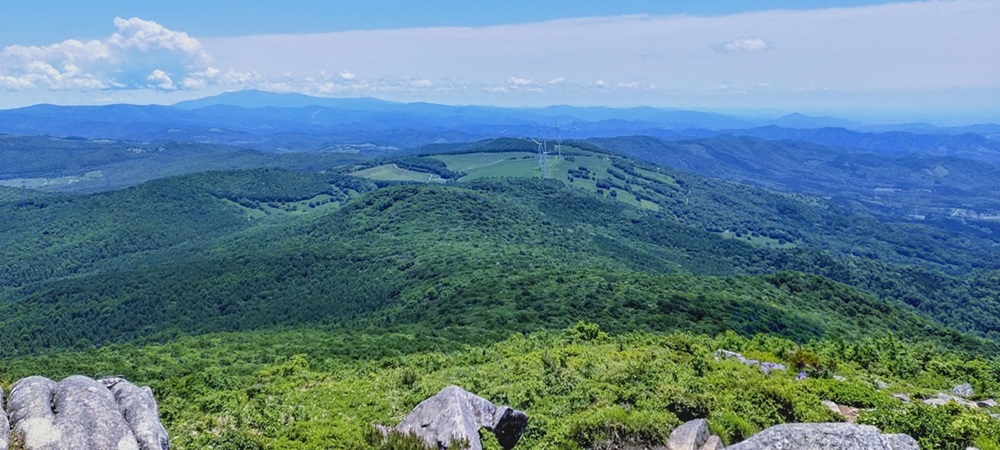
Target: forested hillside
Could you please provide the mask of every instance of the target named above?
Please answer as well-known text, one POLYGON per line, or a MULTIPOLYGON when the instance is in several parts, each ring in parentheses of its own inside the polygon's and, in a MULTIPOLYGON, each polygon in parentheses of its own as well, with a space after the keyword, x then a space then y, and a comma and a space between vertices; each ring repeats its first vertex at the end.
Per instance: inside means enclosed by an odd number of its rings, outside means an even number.
POLYGON ((800 141, 772 141, 748 137, 720 136, 706 139, 667 141, 649 137, 626 137, 594 140, 601 147, 635 158, 714 178, 752 184, 782 191, 826 196, 837 202, 897 221, 909 221, 940 226, 950 232, 951 228, 981 229, 994 236, 1000 232, 1000 202, 991 194, 1000 171, 1000 152, 982 147, 988 161, 938 154, 937 147, 925 142, 922 152, 912 149, 878 152, 819 145, 800 141), (966 220, 974 223, 964 227, 966 220))
MULTIPOLYGON (((948 383, 977 379, 982 392, 996 393, 1000 310, 997 306, 997 247, 989 233, 890 221, 814 196, 786 194, 707 178, 622 157, 581 143, 560 149, 545 162, 551 179, 541 179, 538 157, 514 140, 447 153, 379 160, 313 173, 263 169, 200 173, 156 180, 126 189, 85 195, 45 194, 19 189, 0 190, 4 261, 0 283, 0 352, 9 381, 31 369, 48 373, 124 374, 159 389, 166 421, 181 448, 318 448, 329 438, 341 448, 365 448, 364 436, 371 422, 396 420, 424 394, 452 381, 525 409, 539 418, 526 440, 530 448, 587 448, 619 427, 636 440, 660 436, 685 417, 708 416, 731 444, 774 422, 832 419, 813 400, 834 397, 859 406, 885 404, 885 395, 864 386, 878 376, 914 393, 946 388, 948 383), (810 372, 816 379, 797 386, 790 377, 766 378, 706 356, 721 348, 751 351, 810 372), (541 364, 537 378, 503 380, 474 374, 541 364), (778 403, 767 411, 725 399, 749 389, 778 403), (321 407, 292 392, 326 399, 351 419, 332 426, 321 407), (670 395, 646 403, 643 389, 678 382, 670 395), (826 382, 834 372, 855 376, 848 393, 826 382), (621 380, 593 378, 604 365, 623 371, 621 380), (375 398, 392 395, 362 408, 351 399, 375 398), (422 183, 391 180, 415 172, 422 183), (665 370, 666 361, 683 361, 683 368, 665 370), (608 390, 599 383, 614 383, 627 391, 608 390), (292 419, 295 408, 310 412, 292 419)), ((887 410, 864 419, 905 429, 897 414, 927 414, 933 420, 967 416, 965 411, 887 410)), ((985 425, 960 437, 970 445, 993 431, 985 425)), ((926 439, 939 439, 951 430, 920 431, 926 439)))

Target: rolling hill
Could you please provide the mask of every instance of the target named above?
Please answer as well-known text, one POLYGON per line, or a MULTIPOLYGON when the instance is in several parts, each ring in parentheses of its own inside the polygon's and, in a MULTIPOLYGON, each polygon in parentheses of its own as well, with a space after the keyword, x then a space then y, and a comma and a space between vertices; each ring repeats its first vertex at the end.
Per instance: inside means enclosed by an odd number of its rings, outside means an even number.
POLYGON ((259 168, 195 173, 158 179, 122 189, 87 194, 54 194, 15 188, 0 189, 0 244, 4 250, 0 280, 0 379, 8 382, 26 374, 120 374, 154 387, 175 448, 380 448, 368 431, 374 422, 391 423, 445 383, 459 383, 494 400, 527 410, 533 418, 523 446, 581 448, 620 438, 635 443, 658 439, 682 420, 707 416, 730 444, 774 423, 834 419, 819 399, 878 410, 862 419, 931 442, 984 445, 995 430, 986 424, 955 438, 947 424, 989 421, 987 412, 895 406, 898 401, 866 384, 884 380, 916 397, 971 379, 984 395, 1000 395, 1000 310, 996 305, 997 246, 988 233, 892 221, 818 196, 783 193, 715 179, 632 159, 586 142, 569 142, 547 158, 549 179, 543 179, 534 144, 519 138, 466 144, 436 145, 399 157, 357 160, 318 173, 259 168), (772 376, 732 361, 717 361, 710 356, 720 347, 787 364, 794 370, 772 376), (850 377, 843 385, 830 379, 833 373, 850 377), (914 416, 928 426, 906 428, 914 416), (795 382, 796 370, 808 373, 809 379, 795 382))

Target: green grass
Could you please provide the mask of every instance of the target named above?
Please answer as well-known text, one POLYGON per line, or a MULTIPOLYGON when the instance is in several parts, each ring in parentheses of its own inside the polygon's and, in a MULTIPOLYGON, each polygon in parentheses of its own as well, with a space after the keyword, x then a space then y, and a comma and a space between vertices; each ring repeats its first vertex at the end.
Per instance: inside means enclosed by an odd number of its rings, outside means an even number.
MULTIPOLYGON (((292 216, 321 213, 332 211, 337 209, 341 206, 342 202, 327 194, 321 194, 310 198, 298 201, 284 202, 278 202, 274 201, 266 203, 259 203, 259 206, 255 208, 242 205, 229 199, 222 199, 228 204, 234 205, 239 208, 247 214, 248 218, 255 219, 259 219, 271 216, 292 216)), ((356 191, 353 195, 357 195, 356 191)))
POLYGON ((443 155, 433 157, 446 163, 449 169, 468 173, 459 181, 467 181, 484 178, 501 177, 541 177, 541 171, 539 167, 537 154, 522 152, 515 153, 488 153, 457 155, 443 155))
POLYGON ((403 181, 424 182, 433 181, 440 178, 431 174, 400 168, 393 164, 386 164, 351 173, 350 175, 374 180, 395 181, 403 181))
POLYGON ((666 174, 661 172, 638 168, 637 172, 646 177, 652 179, 660 181, 672 185, 676 185, 676 182, 674 178, 666 174))
MULTIPOLYGON (((550 153, 548 160, 548 177, 562 182, 572 187, 583 189, 595 193, 599 191, 609 199, 614 199, 629 205, 653 211, 660 211, 660 205, 651 201, 638 198, 619 189, 612 198, 609 191, 597 189, 597 179, 609 178, 608 169, 612 167, 611 159, 604 155, 588 153, 566 147, 566 151, 574 151, 573 155, 560 156, 550 153), (593 178, 575 178, 570 182, 570 171, 586 166, 593 178)), ((445 162, 450 170, 468 173, 458 181, 468 181, 485 178, 515 177, 520 178, 537 178, 542 176, 542 172, 538 165, 537 153, 519 152, 507 152, 505 153, 475 153, 451 155, 436 155, 431 158, 445 162)), ((673 179, 668 176, 645 170, 651 178, 673 185, 673 179)))

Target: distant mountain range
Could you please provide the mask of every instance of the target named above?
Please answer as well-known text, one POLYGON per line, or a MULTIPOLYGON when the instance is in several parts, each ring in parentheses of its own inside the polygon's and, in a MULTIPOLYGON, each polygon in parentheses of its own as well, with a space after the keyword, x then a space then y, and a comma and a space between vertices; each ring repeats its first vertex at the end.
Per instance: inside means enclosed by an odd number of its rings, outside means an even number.
POLYGON ((431 143, 467 142, 504 136, 560 139, 646 135, 669 139, 681 139, 729 134, 769 139, 796 140, 848 148, 886 152, 927 152, 974 157, 1000 150, 1000 125, 988 124, 957 128, 938 128, 928 124, 867 125, 841 119, 792 114, 772 119, 757 119, 714 113, 641 107, 620 109, 601 107, 552 106, 545 108, 508 108, 391 102, 370 98, 324 98, 243 90, 166 106, 111 105, 101 106, 67 106, 41 105, 0 111, 0 134, 121 139, 145 142, 161 140, 232 145, 266 151, 345 151, 352 152, 414 147, 431 143))

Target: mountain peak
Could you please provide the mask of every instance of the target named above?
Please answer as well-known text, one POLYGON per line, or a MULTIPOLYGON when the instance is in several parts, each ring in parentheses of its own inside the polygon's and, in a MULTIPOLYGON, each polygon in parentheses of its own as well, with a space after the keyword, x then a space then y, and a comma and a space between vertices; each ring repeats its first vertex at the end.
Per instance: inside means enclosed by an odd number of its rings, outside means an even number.
POLYGON ((213 96, 176 103, 171 106, 182 109, 196 109, 211 106, 227 105, 251 109, 266 108, 301 108, 313 106, 346 109, 366 109, 382 107, 396 103, 367 97, 350 98, 315 97, 297 93, 279 93, 256 90, 244 90, 227 92, 213 96))

